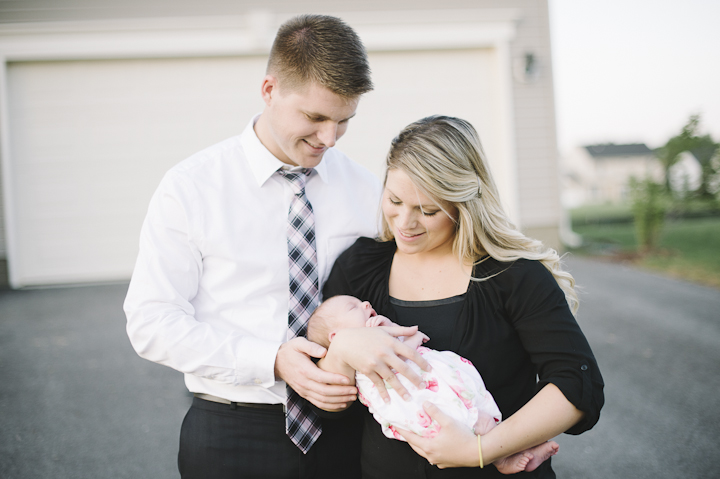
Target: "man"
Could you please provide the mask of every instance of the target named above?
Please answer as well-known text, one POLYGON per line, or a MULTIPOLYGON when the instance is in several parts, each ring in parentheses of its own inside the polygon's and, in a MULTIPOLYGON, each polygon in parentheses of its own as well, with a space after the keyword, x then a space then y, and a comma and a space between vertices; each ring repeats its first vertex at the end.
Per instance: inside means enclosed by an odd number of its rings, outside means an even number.
MULTIPOLYGON (((337 18, 307 14, 290 20, 278 30, 261 88, 265 109, 249 123, 243 133, 198 153, 175 166, 165 175, 152 199, 142 230, 139 255, 124 307, 128 318, 127 332, 135 349, 140 356, 184 372, 186 385, 195 397, 181 428, 179 468, 183 478, 268 477, 347 477, 358 473, 359 435, 352 430, 357 423, 352 412, 339 419, 322 421, 304 399, 325 410, 343 410, 358 394, 344 376, 323 372, 310 359, 324 357, 325 349, 304 339, 307 318, 319 301, 319 290, 337 256, 359 236, 375 236, 380 188, 377 178, 333 148, 354 115, 361 95, 372 88, 365 49, 354 31, 337 18)), ((376 371, 394 381, 386 362, 376 371)))

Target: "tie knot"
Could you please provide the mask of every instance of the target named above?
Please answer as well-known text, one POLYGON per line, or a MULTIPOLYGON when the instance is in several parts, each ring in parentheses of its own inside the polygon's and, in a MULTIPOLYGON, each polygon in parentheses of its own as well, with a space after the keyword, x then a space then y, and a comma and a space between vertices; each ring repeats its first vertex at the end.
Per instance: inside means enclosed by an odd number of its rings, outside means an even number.
POLYGON ((311 174, 313 168, 304 168, 298 171, 290 171, 282 169, 278 170, 278 173, 288 181, 294 191, 295 195, 301 195, 303 194, 306 182, 306 178, 311 174))

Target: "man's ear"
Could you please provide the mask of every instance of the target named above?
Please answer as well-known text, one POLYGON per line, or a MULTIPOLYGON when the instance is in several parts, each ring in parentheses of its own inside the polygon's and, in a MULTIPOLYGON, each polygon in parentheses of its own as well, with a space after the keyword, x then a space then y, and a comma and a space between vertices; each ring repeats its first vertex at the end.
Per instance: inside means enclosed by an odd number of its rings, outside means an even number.
POLYGON ((278 82, 277 78, 272 75, 266 75, 263 80, 261 87, 261 95, 266 105, 270 106, 271 103, 274 96, 277 95, 278 82))
POLYGON ((331 331, 328 335, 328 339, 331 344, 336 334, 336 331, 331 331))

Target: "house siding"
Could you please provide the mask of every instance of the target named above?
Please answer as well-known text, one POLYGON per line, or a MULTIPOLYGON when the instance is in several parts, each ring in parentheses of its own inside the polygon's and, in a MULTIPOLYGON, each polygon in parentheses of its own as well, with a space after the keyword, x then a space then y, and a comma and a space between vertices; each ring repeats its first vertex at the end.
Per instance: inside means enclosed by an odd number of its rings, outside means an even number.
POLYGON ((556 140, 552 66, 547 1, 525 2, 519 33, 513 44, 513 58, 520 59, 527 53, 533 53, 537 60, 539 71, 535 81, 524 83, 515 80, 514 91, 517 159, 518 169, 518 193, 520 201, 520 223, 528 235, 537 237, 552 247, 560 248, 558 232, 562 211, 560 205, 558 163, 556 140))
MULTIPOLYGON (((241 16, 253 11, 265 11, 285 15, 301 12, 320 12, 341 15, 345 12, 400 12, 414 10, 431 10, 439 13, 465 9, 483 17, 485 9, 489 21, 509 10, 520 12, 514 39, 509 44, 510 65, 503 64, 502 52, 496 56, 497 68, 508 68, 514 71, 507 72, 508 84, 487 87, 508 92, 511 110, 502 114, 510 118, 500 119, 511 131, 510 148, 492 146, 505 141, 496 131, 506 131, 485 119, 487 112, 499 108, 491 102, 472 104, 484 112, 460 112, 473 122, 480 132, 491 156, 489 163, 505 167, 496 176, 500 177, 510 169, 513 173, 502 178, 512 191, 509 207, 514 219, 529 236, 537 237, 556 249, 560 246, 558 232, 563 214, 560 205, 558 164, 556 144, 552 68, 547 0, 446 0, 440 9, 436 0, 371 0, 361 3, 339 2, 335 0, 295 1, 280 1, 274 0, 234 2, 210 0, 201 4, 188 1, 156 0, 152 2, 133 0, 122 2, 99 0, 90 3, 77 0, 26 0, 22 2, 0 2, 0 24, 31 22, 59 22, 177 17, 241 16), (539 73, 532 81, 525 82, 514 74, 517 67, 521 66, 526 53, 532 53, 538 61, 539 73)), ((4 226, 4 212, 0 209, 0 260, 7 255, 4 226)), ((370 52, 376 58, 397 52, 370 52)), ((381 159, 388 145, 382 145, 383 154, 373 155, 381 159)), ((478 51, 478 58, 484 58, 484 51, 478 51)), ((447 82, 452 82, 453 75, 448 74, 447 82)))

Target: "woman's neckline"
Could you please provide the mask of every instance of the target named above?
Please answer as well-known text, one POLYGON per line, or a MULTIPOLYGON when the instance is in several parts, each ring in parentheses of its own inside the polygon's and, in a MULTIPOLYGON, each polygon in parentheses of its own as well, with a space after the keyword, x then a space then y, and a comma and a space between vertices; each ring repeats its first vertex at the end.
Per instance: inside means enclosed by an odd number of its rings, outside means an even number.
POLYGON ((410 300, 412 301, 398 299, 392 296, 389 297, 390 303, 394 305, 408 307, 427 307, 438 306, 457 303, 465 300, 466 292, 446 298, 427 300, 410 300))

